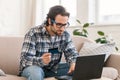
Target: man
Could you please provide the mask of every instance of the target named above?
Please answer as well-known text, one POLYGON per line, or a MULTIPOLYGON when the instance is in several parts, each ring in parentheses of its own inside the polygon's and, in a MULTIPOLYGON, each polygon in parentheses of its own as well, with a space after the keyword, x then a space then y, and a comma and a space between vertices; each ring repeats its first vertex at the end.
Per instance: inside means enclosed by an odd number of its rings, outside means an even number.
POLYGON ((69 13, 67 12, 66 11, 64 7, 58 5, 56 6, 51 7, 47 15, 46 21, 41 25, 33 28, 25 35, 24 41, 22 49, 20 65, 20 75, 26 77, 27 79, 28 80, 43 80, 45 76, 46 77, 59 76, 66 74, 69 74, 73 72, 74 71, 76 58, 78 55, 78 53, 73 45, 73 44, 70 37, 69 33, 66 31, 65 30, 69 25, 68 21, 69 17, 69 13), (69 65, 69 67, 68 67, 65 65, 60 65, 59 63, 61 59, 62 53, 64 53, 66 60, 69 65))

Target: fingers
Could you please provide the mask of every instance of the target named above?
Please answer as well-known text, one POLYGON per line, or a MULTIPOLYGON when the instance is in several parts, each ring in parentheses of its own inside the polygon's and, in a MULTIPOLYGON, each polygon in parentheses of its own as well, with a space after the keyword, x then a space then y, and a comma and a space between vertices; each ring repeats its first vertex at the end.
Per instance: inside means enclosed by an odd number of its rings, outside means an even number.
POLYGON ((70 68, 68 72, 68 74, 70 74, 75 70, 71 68, 70 68))
POLYGON ((74 71, 75 67, 75 63, 72 63, 68 72, 68 74, 72 73, 74 71))
POLYGON ((44 58, 51 58, 51 53, 45 53, 41 56, 44 58))
POLYGON ((51 60, 51 53, 45 53, 42 55, 42 59, 45 64, 49 64, 49 63, 51 60))
POLYGON ((43 55, 44 57, 48 57, 51 56, 51 53, 44 53, 43 55))
POLYGON ((68 74, 72 73, 71 67, 68 72, 68 74))

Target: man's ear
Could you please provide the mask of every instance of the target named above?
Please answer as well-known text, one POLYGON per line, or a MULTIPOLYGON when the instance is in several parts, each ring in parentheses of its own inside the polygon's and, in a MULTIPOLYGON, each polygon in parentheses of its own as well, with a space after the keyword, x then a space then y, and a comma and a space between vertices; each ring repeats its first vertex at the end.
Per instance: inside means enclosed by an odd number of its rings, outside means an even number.
POLYGON ((53 24, 51 23, 51 19, 49 17, 48 21, 49 25, 53 24))

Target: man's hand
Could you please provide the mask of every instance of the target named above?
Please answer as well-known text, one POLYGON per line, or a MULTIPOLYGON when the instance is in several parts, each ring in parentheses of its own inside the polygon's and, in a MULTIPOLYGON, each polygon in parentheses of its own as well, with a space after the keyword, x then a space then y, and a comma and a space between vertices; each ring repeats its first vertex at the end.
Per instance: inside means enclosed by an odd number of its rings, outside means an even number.
POLYGON ((75 68, 75 63, 72 63, 69 69, 68 74, 69 74, 73 72, 75 68))
POLYGON ((51 60, 51 53, 44 53, 41 58, 42 58, 44 64, 49 64, 49 63, 51 60))

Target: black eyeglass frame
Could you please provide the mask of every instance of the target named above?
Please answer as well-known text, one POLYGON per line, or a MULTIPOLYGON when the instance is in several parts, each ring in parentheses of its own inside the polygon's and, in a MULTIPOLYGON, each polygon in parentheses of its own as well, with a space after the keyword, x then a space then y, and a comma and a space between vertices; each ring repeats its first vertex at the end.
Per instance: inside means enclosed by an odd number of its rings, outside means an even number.
POLYGON ((70 24, 69 22, 65 23, 66 24, 58 23, 54 20, 51 20, 52 23, 55 23, 58 28, 62 28, 63 27, 67 28, 70 24))

